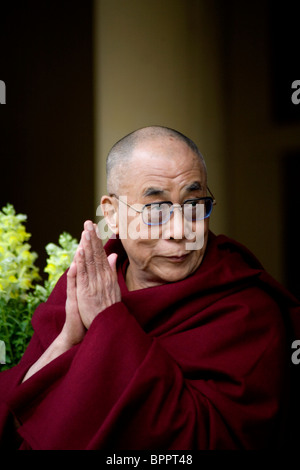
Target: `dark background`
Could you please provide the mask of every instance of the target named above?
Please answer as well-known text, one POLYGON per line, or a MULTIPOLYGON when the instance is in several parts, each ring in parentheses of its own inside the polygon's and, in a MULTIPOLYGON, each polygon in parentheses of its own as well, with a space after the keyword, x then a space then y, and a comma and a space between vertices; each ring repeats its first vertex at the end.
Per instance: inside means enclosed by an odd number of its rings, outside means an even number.
POLYGON ((82 225, 85 219, 94 217, 93 156, 93 56, 92 29, 92 1, 32 1, 0 2, 0 77, 6 84, 6 105, 0 107, 0 156, 1 162, 0 205, 1 209, 8 202, 12 203, 18 213, 28 214, 27 230, 33 235, 30 241, 33 249, 39 253, 38 265, 43 269, 45 265, 46 253, 43 247, 50 242, 57 243, 59 234, 66 230, 79 239, 82 225))
MULTIPOLYGON (((291 86, 294 81, 300 79, 300 67, 299 52, 300 38, 299 34, 300 28, 300 3, 289 0, 285 2, 269 2, 270 22, 270 53, 271 60, 270 64, 272 79, 272 100, 274 121, 283 127, 300 122, 300 105, 293 104, 291 98, 293 91, 291 86)), ((300 299, 300 259, 299 238, 300 193, 299 189, 300 181, 300 147, 298 151, 288 152, 282 156, 282 195, 284 247, 284 271, 285 285, 300 299)))
POLYGON ((300 78, 300 67, 299 52, 300 38, 299 34, 300 28, 300 6, 299 2, 289 0, 285 2, 273 2, 269 0, 270 29, 271 59, 272 89, 273 97, 272 101, 273 107, 274 119, 280 124, 291 124, 300 120, 300 113, 299 106, 293 104, 291 98, 293 91, 290 87, 294 81, 300 78))

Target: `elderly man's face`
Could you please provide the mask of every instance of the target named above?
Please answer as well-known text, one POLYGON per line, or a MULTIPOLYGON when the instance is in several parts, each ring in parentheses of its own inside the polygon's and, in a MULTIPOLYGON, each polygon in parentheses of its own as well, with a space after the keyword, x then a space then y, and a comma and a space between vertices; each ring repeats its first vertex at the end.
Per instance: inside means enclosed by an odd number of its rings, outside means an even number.
MULTIPOLYGON (((206 246, 208 230, 208 219, 192 223, 195 233, 200 230, 204 231, 204 242, 199 249, 187 249, 191 242, 190 235, 186 232, 181 211, 177 208, 172 215, 169 223, 158 226, 150 227, 143 222, 141 214, 135 212, 127 206, 119 204, 119 231, 122 242, 129 259, 129 264, 126 280, 129 289, 137 289, 182 280, 196 270, 202 261, 206 246), (126 213, 128 229, 134 224, 139 223, 140 236, 136 239, 132 239, 129 232, 121 234, 124 221, 124 209, 126 213)), ((165 137, 145 142, 136 147, 128 166, 124 171, 125 177, 121 178, 121 182, 118 196, 123 199, 127 196, 127 202, 136 208, 149 203, 165 201, 181 204, 188 199, 206 196, 206 178, 204 168, 200 160, 184 142, 169 137, 165 137)))

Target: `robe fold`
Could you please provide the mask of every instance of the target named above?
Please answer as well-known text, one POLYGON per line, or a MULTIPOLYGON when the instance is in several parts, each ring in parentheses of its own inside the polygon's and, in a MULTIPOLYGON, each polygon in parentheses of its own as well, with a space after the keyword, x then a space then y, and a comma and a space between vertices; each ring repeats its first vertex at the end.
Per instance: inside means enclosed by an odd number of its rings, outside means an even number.
POLYGON ((266 273, 258 261, 245 247, 222 235, 216 236, 210 233, 205 257, 196 272, 182 281, 129 292, 124 281, 128 260, 119 239, 111 239, 105 246, 106 253, 118 253, 118 278, 123 299, 99 314, 92 323, 82 342, 55 359, 22 384, 23 376, 59 334, 65 321, 66 272, 60 279, 46 303, 39 305, 33 317, 34 334, 20 364, 0 374, 0 449, 106 449, 131 450, 250 449, 273 448, 291 443, 297 426, 292 427, 291 418, 296 416, 300 367, 291 362, 291 344, 294 339, 300 339, 300 309, 298 301, 266 273))

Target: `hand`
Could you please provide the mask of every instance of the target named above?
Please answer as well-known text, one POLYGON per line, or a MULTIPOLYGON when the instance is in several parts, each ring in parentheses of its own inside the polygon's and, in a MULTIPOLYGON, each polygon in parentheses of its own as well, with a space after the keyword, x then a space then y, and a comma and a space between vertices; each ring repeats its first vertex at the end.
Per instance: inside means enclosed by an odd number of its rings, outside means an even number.
POLYGON ((86 332, 86 330, 82 322, 78 307, 76 287, 76 281, 77 271, 76 258, 77 252, 67 274, 67 289, 66 312, 66 318, 64 326, 60 335, 64 343, 70 347, 82 341, 83 338, 86 332))
POLYGON ((76 265, 76 281, 77 303, 81 320, 86 329, 88 329, 95 317, 105 309, 115 303, 121 301, 121 293, 117 278, 116 264, 117 258, 117 254, 112 254, 107 257, 100 239, 96 233, 96 226, 90 221, 86 221, 84 225, 85 230, 83 231, 80 244, 75 257, 76 265))
POLYGON ((49 347, 36 362, 30 368, 23 379, 25 381, 43 367, 73 346, 82 341, 86 332, 94 318, 104 309, 121 300, 121 294, 117 279, 116 265, 117 255, 113 254, 107 257, 101 242, 95 231, 96 227, 88 220, 85 224, 85 230, 82 235, 81 242, 70 267, 67 276, 67 285, 66 318, 62 331, 49 347))

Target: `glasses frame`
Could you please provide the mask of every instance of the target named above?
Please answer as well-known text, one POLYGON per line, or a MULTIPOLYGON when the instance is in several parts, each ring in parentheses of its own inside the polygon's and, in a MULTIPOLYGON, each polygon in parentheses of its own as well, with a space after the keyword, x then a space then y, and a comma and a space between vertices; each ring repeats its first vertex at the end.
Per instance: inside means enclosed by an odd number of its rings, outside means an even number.
MULTIPOLYGON (((170 210, 170 217, 165 222, 161 223, 153 224, 145 222, 143 217, 142 217, 144 224, 150 226, 154 226, 163 225, 169 221, 173 213, 175 208, 181 208, 182 211, 182 206, 187 202, 192 201, 207 200, 211 200, 212 202, 212 207, 216 204, 216 200, 213 195, 209 188, 210 187, 207 187, 208 193, 209 191, 210 196, 206 196, 202 197, 189 199, 185 200, 182 204, 175 204, 171 201, 160 201, 153 203, 148 203, 143 206, 141 210, 137 209, 128 203, 119 198, 116 194, 111 194, 110 196, 115 198, 119 201, 125 204, 136 212, 142 214, 145 208, 151 206, 155 204, 171 204, 172 210, 170 210)), ((201 219, 197 219, 199 220, 203 220, 211 216, 212 208, 210 212, 210 213, 201 219)))

